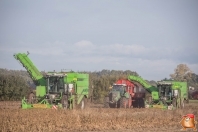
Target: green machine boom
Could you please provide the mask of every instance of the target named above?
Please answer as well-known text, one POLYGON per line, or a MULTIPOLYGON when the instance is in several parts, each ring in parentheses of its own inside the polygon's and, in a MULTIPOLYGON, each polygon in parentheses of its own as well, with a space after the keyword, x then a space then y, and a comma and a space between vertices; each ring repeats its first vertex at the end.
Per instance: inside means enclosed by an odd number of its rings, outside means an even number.
POLYGON ((152 96, 151 96, 153 100, 158 100, 159 98, 158 89, 155 87, 146 82, 144 79, 138 76, 136 76, 130 75, 129 77, 128 75, 128 80, 137 82, 143 86, 149 93, 151 93, 152 96))
POLYGON ((22 53, 17 53, 19 54, 14 54, 14 58, 20 62, 23 66, 24 67, 25 67, 27 71, 36 85, 36 95, 37 93, 36 97, 37 96, 43 97, 46 93, 46 91, 45 84, 46 86, 46 81, 44 77, 35 66, 30 59, 29 60, 28 54, 22 53))
POLYGON ((135 76, 128 76, 128 80, 137 82, 143 86, 150 94, 150 96, 147 96, 145 99, 145 105, 148 109, 149 107, 158 108, 170 109, 179 108, 184 108, 184 104, 185 100, 188 100, 187 82, 171 81, 158 81, 157 83, 157 87, 153 86, 148 83, 143 79, 141 77, 135 76))
POLYGON ((88 98, 89 84, 89 76, 88 74, 72 72, 49 72, 44 75, 42 75, 29 58, 28 54, 22 53, 17 53, 19 54, 14 54, 14 58, 20 62, 27 71, 33 80, 36 85, 36 96, 33 92, 31 92, 27 100, 26 98, 22 99, 22 107, 23 109, 32 108, 66 108, 64 109, 72 108, 70 109, 75 108, 77 107, 82 109, 85 108, 86 104, 86 99, 88 98))

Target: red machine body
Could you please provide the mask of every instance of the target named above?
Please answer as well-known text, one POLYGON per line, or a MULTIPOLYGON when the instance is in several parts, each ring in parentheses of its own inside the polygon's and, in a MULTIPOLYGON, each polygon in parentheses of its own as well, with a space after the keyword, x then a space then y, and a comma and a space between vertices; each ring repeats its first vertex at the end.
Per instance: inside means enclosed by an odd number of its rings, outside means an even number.
POLYGON ((145 106, 144 107, 144 102, 143 98, 145 98, 145 89, 138 84, 128 80, 129 79, 121 79, 117 80, 115 84, 118 85, 125 85, 126 87, 126 93, 127 91, 130 95, 129 100, 127 104, 129 105, 130 108, 131 106, 135 108, 144 108, 145 106))
POLYGON ((123 79, 119 79, 121 80, 116 80, 118 81, 114 84, 122 85, 126 85, 126 92, 128 92, 131 96, 132 98, 134 95, 134 89, 135 85, 131 82, 129 80, 123 79))
POLYGON ((134 92, 135 85, 133 83, 126 79, 119 79, 121 80, 116 80, 118 81, 114 84, 118 85, 122 85, 126 86, 126 87, 125 91, 129 93, 130 95, 128 101, 126 101, 125 105, 125 109, 127 107, 129 107, 129 108, 133 106, 132 103, 133 105, 132 100, 132 99, 134 96, 135 95, 134 92))

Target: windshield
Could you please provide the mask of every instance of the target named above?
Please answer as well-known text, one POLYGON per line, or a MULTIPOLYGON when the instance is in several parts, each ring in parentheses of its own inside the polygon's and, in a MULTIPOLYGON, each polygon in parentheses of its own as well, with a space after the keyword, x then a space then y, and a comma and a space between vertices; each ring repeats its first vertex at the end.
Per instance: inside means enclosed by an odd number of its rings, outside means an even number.
POLYGON ((59 92, 63 92, 64 90, 64 81, 63 77, 50 77, 48 78, 47 79, 47 87, 49 92, 55 92, 55 93, 59 92))
POLYGON ((171 85, 162 85, 160 86, 159 87, 159 92, 161 96, 170 96, 171 92, 171 85))
POLYGON ((124 91, 126 87, 127 86, 119 85, 113 85, 113 86, 112 90, 117 91, 124 92, 124 91))

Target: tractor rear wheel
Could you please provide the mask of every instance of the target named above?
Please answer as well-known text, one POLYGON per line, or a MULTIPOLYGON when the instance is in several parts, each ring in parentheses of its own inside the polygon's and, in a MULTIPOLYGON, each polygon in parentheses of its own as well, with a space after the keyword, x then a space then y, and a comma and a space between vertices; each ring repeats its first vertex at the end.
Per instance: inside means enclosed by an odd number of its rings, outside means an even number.
POLYGON ((122 97, 120 100, 120 108, 129 108, 129 104, 128 106, 129 102, 129 99, 125 98, 127 97, 122 97))
POLYGON ((61 103, 63 108, 66 109, 68 108, 68 102, 67 95, 63 95, 62 100, 61 98, 61 103))

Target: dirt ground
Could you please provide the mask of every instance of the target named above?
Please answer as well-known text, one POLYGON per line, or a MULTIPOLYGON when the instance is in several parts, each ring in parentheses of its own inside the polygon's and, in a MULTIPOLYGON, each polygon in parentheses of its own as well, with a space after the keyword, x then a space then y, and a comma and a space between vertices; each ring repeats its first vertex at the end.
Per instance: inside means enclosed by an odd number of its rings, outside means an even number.
MULTIPOLYGON (((34 132, 55 132, 76 131, 89 132, 93 131, 106 132, 159 132, 177 132, 181 131, 181 126, 179 122, 181 121, 183 115, 191 113, 195 115, 195 118, 198 122, 198 104, 194 103, 188 104, 185 109, 172 110, 152 109, 139 108, 123 109, 117 109, 101 108, 100 105, 94 105, 90 108, 83 110, 67 110, 41 109, 33 109, 23 110, 17 107, 12 109, 10 105, 15 102, 5 102, 9 108, 2 107, 2 102, 0 102, 0 124, 1 132, 25 132, 29 131, 34 132)), ((190 128, 186 131, 192 131, 190 128)), ((20 107, 20 103, 18 102, 18 103, 20 107)))
POLYGON ((21 107, 21 101, 0 101, 0 108, 14 109, 20 109, 21 107))

